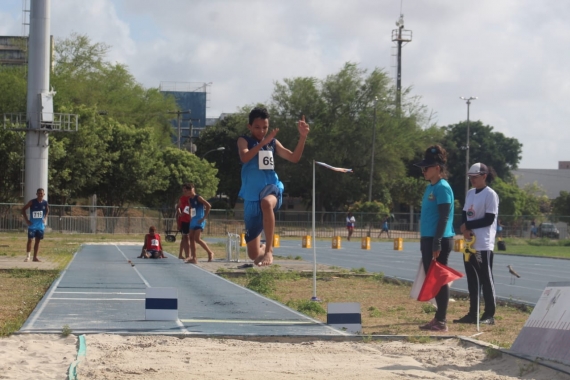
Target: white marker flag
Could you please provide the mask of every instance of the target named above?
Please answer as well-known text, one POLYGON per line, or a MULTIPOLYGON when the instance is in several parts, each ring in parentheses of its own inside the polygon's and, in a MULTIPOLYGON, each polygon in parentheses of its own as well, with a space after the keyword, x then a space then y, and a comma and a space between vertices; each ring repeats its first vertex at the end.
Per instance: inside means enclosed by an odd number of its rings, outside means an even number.
POLYGON ((334 167, 322 162, 314 161, 318 164, 332 170, 339 172, 348 173, 353 171, 352 169, 340 168, 334 167))

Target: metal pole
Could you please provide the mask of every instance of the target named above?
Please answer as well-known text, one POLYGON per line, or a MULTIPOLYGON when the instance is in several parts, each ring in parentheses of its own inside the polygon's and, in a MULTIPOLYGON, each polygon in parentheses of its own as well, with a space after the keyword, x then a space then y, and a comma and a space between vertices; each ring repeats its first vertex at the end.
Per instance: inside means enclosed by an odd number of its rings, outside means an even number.
POLYGON ((471 100, 476 100, 477 98, 472 96, 468 98, 464 97, 459 98, 466 101, 467 107, 467 126, 466 147, 466 151, 465 174, 465 198, 469 189, 469 178, 467 174, 469 169, 470 149, 470 108, 471 100))
POLYGON ((28 69, 27 92, 27 120, 29 124, 25 144, 24 203, 36 197, 37 188, 43 188, 45 192, 45 200, 49 197, 48 180, 48 167, 49 147, 48 134, 40 131, 41 110, 40 94, 49 92, 50 72, 50 0, 32 0, 30 4, 30 23, 28 69))
POLYGON ((372 185, 373 181, 374 163, 375 150, 376 128, 376 115, 378 98, 376 96, 374 105, 373 124, 373 137, 372 141, 371 160, 371 167, 370 171, 369 188, 368 201, 371 202, 372 200, 372 185))
POLYGON ((466 151, 465 180, 465 198, 467 195, 467 193, 469 189, 469 177, 467 173, 469 169, 469 165, 470 147, 469 148, 470 140, 470 129, 469 118, 470 100, 467 100, 467 128, 466 147, 466 151))
POLYGON ((313 256, 313 296, 310 301, 320 301, 317 295, 317 284, 316 280, 317 274, 316 245, 316 241, 315 222, 315 212, 316 208, 315 203, 315 160, 313 160, 313 180, 312 203, 312 222, 313 256))

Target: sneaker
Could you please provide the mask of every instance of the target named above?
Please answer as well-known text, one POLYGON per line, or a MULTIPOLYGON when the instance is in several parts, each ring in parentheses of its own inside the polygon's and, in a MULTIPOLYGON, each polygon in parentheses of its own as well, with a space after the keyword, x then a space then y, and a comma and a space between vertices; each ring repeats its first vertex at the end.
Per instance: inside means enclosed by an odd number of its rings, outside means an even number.
POLYGON ((469 314, 466 315, 458 319, 453 320, 453 323, 468 324, 476 324, 476 317, 469 314))
POLYGON ((434 318, 433 320, 428 323, 424 325, 419 326, 420 330, 436 331, 447 332, 448 330, 446 323, 447 322, 441 322, 434 318))
POLYGON ((480 324, 493 325, 495 324, 495 321, 493 317, 482 317, 480 321, 480 324))

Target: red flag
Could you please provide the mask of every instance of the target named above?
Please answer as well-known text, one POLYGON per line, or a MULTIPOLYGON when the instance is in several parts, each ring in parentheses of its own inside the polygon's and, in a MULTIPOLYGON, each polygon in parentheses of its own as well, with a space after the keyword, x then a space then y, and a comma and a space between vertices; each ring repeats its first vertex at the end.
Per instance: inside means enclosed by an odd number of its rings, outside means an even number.
POLYGON ((459 278, 463 277, 463 274, 457 271, 434 260, 433 260, 428 270, 422 287, 418 296, 418 301, 428 301, 436 296, 440 292, 441 287, 459 278))

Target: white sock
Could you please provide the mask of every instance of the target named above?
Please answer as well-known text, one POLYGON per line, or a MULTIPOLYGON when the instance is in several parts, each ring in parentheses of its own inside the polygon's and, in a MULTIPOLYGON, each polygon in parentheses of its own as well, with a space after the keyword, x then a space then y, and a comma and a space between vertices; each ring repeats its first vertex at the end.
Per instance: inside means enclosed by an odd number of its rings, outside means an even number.
POLYGON ((27 252, 27 257, 29 258, 31 256, 31 252, 27 252))

